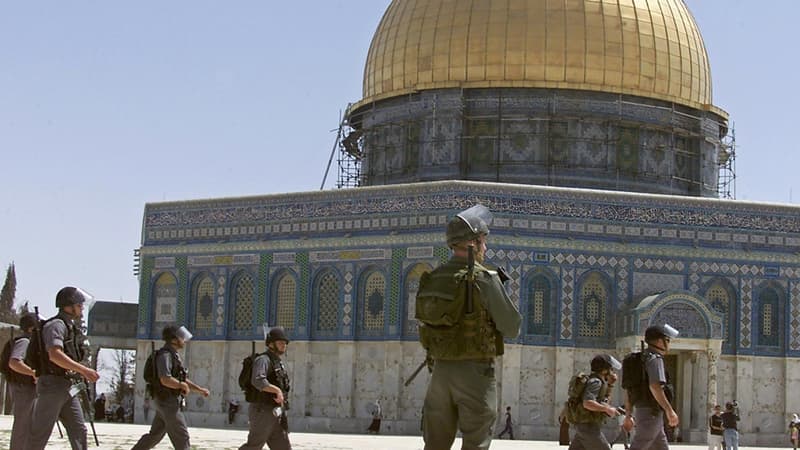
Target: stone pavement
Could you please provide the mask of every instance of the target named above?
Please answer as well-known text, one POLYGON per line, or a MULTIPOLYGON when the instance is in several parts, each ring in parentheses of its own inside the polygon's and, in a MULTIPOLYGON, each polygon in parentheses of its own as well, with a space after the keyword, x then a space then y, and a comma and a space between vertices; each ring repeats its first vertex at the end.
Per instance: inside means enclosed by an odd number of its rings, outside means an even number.
MULTIPOLYGON (((347 435, 300 433, 291 433, 290 438, 294 450, 422 450, 422 438, 414 436, 401 436, 347 435)), ((108 423, 103 422, 95 425, 100 442, 100 447, 95 447, 89 427, 90 448, 109 449, 130 449, 140 436, 149 430, 148 426, 141 425, 108 423)), ((246 440, 247 431, 242 429, 218 429, 190 428, 192 448, 201 449, 235 449, 246 440)), ((525 449, 530 450, 565 449, 554 442, 536 441, 524 441, 494 440, 491 447, 492 450, 504 450, 525 449)), ((0 448, 8 448, 12 421, 12 417, 0 415, 0 448)), ((59 437, 55 429, 47 448, 55 450, 70 450, 67 440, 59 437)), ((671 450, 694 450, 708 448, 703 445, 672 445, 671 450)), ((166 436, 163 441, 155 448, 160 450, 172 448, 166 436)), ((452 449, 460 449, 460 440, 457 440, 452 449)), ((740 447, 741 450, 755 450, 757 447, 740 447)), ((617 444, 614 449, 622 449, 621 445, 617 444)))

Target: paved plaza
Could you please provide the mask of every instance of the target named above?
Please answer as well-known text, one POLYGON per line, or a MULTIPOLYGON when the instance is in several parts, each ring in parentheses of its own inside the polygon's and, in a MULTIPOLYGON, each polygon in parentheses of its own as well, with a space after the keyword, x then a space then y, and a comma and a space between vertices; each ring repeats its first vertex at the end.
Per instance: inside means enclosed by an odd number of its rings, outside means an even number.
MULTIPOLYGON (((415 436, 389 436, 299 433, 292 433, 290 437, 293 450, 422 450, 422 438, 415 436)), ((96 424, 96 428, 100 442, 100 447, 89 447, 103 449, 130 449, 140 436, 150 427, 142 425, 108 423, 104 422, 96 424)), ((193 449, 235 449, 246 440, 247 431, 243 429, 222 429, 190 428, 193 449)), ((531 450, 558 449, 566 449, 566 446, 558 446, 555 442, 537 441, 524 441, 494 440, 490 449, 497 450, 526 449, 531 450)), ((0 448, 8 448, 12 421, 12 417, 0 415, 0 448)), ((70 446, 64 437, 60 439, 55 429, 47 448, 55 450, 69 450, 70 446)), ((670 449, 683 450, 707 448, 703 445, 673 445, 670 449)), ((164 450, 172 448, 167 437, 155 449, 164 450)), ((741 450, 765 449, 767 447, 740 447, 741 450)), ((460 440, 457 440, 452 449, 460 449, 460 440)), ((616 444, 614 449, 622 449, 622 445, 616 444)), ((90 429, 89 441, 93 443, 90 429)))

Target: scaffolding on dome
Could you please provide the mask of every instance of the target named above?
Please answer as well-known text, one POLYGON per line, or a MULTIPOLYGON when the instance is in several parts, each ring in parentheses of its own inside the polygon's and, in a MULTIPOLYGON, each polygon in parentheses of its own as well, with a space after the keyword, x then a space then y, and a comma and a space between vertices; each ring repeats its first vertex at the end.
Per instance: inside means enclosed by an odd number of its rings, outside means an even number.
POLYGON ((729 134, 721 140, 719 150, 719 173, 718 190, 719 198, 728 199, 736 199, 736 147, 735 124, 732 124, 731 129, 729 134))
POLYGON ((347 114, 340 120, 336 137, 320 188, 321 191, 324 187, 335 155, 337 158, 338 176, 336 186, 337 189, 358 187, 362 185, 361 166, 363 153, 362 146, 362 132, 353 128, 349 123, 347 114))

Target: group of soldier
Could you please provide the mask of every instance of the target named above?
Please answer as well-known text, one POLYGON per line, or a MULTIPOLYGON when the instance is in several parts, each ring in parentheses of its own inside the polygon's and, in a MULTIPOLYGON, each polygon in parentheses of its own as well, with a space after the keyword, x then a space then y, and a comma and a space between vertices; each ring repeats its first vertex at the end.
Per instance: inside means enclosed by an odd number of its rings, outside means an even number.
MULTIPOLYGON (((492 269, 484 265, 491 214, 485 206, 477 205, 455 215, 447 224, 446 241, 452 252, 450 260, 421 277, 416 302, 416 317, 420 325, 419 334, 431 375, 422 411, 422 431, 426 450, 450 449, 459 430, 462 435, 462 450, 489 449, 497 416, 496 358, 504 353, 504 340, 518 337, 522 317, 503 286, 507 278, 502 269, 492 269)), ((99 378, 97 372, 81 364, 83 357, 78 331, 73 321, 81 316, 89 294, 72 287, 67 287, 58 292, 56 303, 60 313, 42 326, 43 364, 34 371, 25 362, 25 343, 21 338, 14 346, 14 370, 32 379, 27 385, 12 384, 15 407, 11 449, 43 449, 58 418, 64 423, 73 449, 87 449, 87 432, 75 386, 85 381, 94 382, 99 378)), ((591 362, 591 372, 578 407, 583 408, 569 449, 611 449, 601 430, 605 418, 625 414, 622 428, 627 432, 636 427, 630 450, 669 448, 663 428, 664 414, 670 426, 676 426, 679 419, 664 393, 668 382, 662 357, 679 333, 667 325, 653 325, 645 333, 646 348, 642 353, 642 369, 648 381, 644 389, 629 390, 625 398, 625 410, 609 405, 609 393, 622 366, 612 355, 597 355, 591 362)), ((289 378, 281 358, 290 340, 282 328, 274 327, 264 336, 267 350, 253 359, 249 390, 245 390, 249 408, 249 439, 240 449, 291 449, 286 418, 289 378)), ((167 435, 175 449, 190 449, 190 439, 182 406, 186 395, 193 391, 207 397, 210 391, 188 379, 179 352, 193 336, 185 327, 168 326, 163 329, 164 346, 152 354, 153 377, 148 389, 154 400, 155 414, 150 431, 141 437, 133 449, 151 449, 167 435)), ((21 327, 28 337, 39 321, 36 317, 22 317, 21 327)))

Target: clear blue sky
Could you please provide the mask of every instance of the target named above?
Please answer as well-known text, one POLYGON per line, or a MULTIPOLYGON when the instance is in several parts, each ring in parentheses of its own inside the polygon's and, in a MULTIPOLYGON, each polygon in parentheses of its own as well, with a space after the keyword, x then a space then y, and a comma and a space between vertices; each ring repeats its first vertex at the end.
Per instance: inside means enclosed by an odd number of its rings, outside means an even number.
MULTIPOLYGON (((133 249, 139 247, 143 209, 145 202, 316 190, 321 182, 341 110, 360 98, 363 68, 370 39, 389 0, 239 1, 106 2, 77 0, 68 2, 0 2, 0 225, 0 267, 16 262, 17 298, 41 305, 44 313, 52 314, 55 292, 64 285, 77 284, 104 300, 137 301, 139 285, 132 273, 133 249)), ((786 203, 800 199, 795 163, 800 135, 796 119, 799 102, 796 24, 800 3, 793 0, 687 0, 703 34, 711 60, 715 103, 730 113, 738 135, 738 199, 786 203)), ((327 186, 336 178, 334 166, 327 186)))

